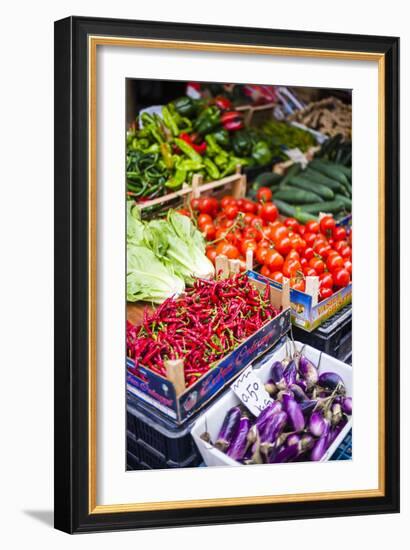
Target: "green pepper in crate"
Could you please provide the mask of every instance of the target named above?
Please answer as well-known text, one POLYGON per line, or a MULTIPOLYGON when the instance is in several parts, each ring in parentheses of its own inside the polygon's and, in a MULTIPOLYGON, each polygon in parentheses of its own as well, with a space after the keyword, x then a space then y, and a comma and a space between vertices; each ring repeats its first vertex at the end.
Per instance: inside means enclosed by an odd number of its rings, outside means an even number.
POLYGON ((203 161, 206 171, 211 179, 216 180, 220 177, 220 173, 218 168, 211 159, 207 158, 204 158, 203 161))
POLYGON ((196 106, 195 102, 191 98, 187 96, 183 96, 174 100, 172 104, 180 116, 185 117, 190 117, 196 114, 196 106))
POLYGON ((248 132, 244 131, 240 131, 235 133, 232 139, 232 147, 235 154, 239 156, 250 156, 252 149, 252 141, 248 132))
POLYGON ((272 160, 272 154, 269 146, 266 141, 261 140, 253 145, 251 155, 258 165, 262 165, 267 164, 272 160))
POLYGON ((230 144, 230 139, 229 132, 222 128, 210 134, 215 139, 216 143, 223 147, 228 148, 229 148, 230 144))
POLYGON ((194 130, 201 134, 206 134, 211 132, 220 126, 220 110, 215 106, 210 106, 203 110, 195 121, 194 124, 194 130))
POLYGON ((187 171, 186 169, 182 167, 178 167, 175 173, 174 174, 165 184, 166 187, 172 189, 176 189, 182 186, 185 181, 186 181, 187 175, 187 171))
POLYGON ((165 125, 166 125, 174 136, 178 136, 180 132, 176 121, 166 106, 162 107, 162 114, 165 125))
POLYGON ((198 162, 198 163, 202 163, 202 156, 198 153, 197 153, 193 147, 192 147, 185 141, 183 139, 175 138, 175 143, 182 152, 192 160, 198 162))
POLYGON ((207 154, 211 156, 221 155, 228 156, 228 153, 218 144, 214 135, 215 134, 209 134, 205 136, 205 140, 207 144, 207 154))

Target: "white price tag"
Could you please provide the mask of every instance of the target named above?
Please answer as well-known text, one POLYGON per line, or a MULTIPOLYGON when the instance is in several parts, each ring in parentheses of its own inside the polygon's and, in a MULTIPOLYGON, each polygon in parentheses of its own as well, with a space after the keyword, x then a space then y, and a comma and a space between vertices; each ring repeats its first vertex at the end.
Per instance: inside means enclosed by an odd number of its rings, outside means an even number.
POLYGON ((243 403, 255 416, 259 416, 262 410, 266 408, 272 401, 272 399, 266 391, 262 382, 258 378, 252 369, 252 366, 249 366, 230 387, 243 403))
POLYGON ((302 165, 302 169, 303 168, 307 167, 308 161, 304 153, 301 152, 299 148, 295 148, 293 149, 286 149, 285 152, 288 157, 293 161, 296 163, 300 163, 302 165))

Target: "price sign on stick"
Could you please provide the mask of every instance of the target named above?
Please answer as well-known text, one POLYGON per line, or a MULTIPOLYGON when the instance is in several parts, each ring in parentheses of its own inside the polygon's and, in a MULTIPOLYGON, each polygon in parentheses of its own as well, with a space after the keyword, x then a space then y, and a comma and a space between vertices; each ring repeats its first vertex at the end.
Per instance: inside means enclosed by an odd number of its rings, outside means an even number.
POLYGON ((272 401, 262 382, 258 378, 250 365, 238 378, 231 386, 231 388, 239 398, 244 405, 256 416, 259 416, 262 410, 268 406, 272 401))

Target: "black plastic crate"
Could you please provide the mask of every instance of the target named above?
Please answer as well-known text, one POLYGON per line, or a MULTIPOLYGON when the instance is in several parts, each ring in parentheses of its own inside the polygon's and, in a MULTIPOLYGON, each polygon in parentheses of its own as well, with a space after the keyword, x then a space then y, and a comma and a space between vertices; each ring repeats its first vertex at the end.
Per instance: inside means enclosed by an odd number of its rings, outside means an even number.
POLYGON ((128 469, 151 469, 180 468, 197 466, 201 461, 199 453, 191 435, 192 421, 179 429, 156 414, 156 411, 145 404, 141 405, 137 398, 128 394, 127 405, 127 452, 132 455, 134 460, 127 460, 128 467, 138 463, 139 468, 132 467, 128 469))
POLYGON ((292 330, 294 339, 311 346, 346 363, 351 363, 352 345, 352 306, 348 305, 338 312, 316 329, 311 332, 308 332, 296 326, 292 326, 292 330))

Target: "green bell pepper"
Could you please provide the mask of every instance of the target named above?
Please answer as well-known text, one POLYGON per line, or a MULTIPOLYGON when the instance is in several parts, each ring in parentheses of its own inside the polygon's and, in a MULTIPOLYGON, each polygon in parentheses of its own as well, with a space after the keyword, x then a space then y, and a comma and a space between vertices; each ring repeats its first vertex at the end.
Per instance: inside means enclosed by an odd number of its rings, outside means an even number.
POLYGON ((267 164, 272 160, 272 154, 269 146, 266 141, 260 140, 252 147, 251 157, 253 158, 258 165, 262 165, 267 164))

